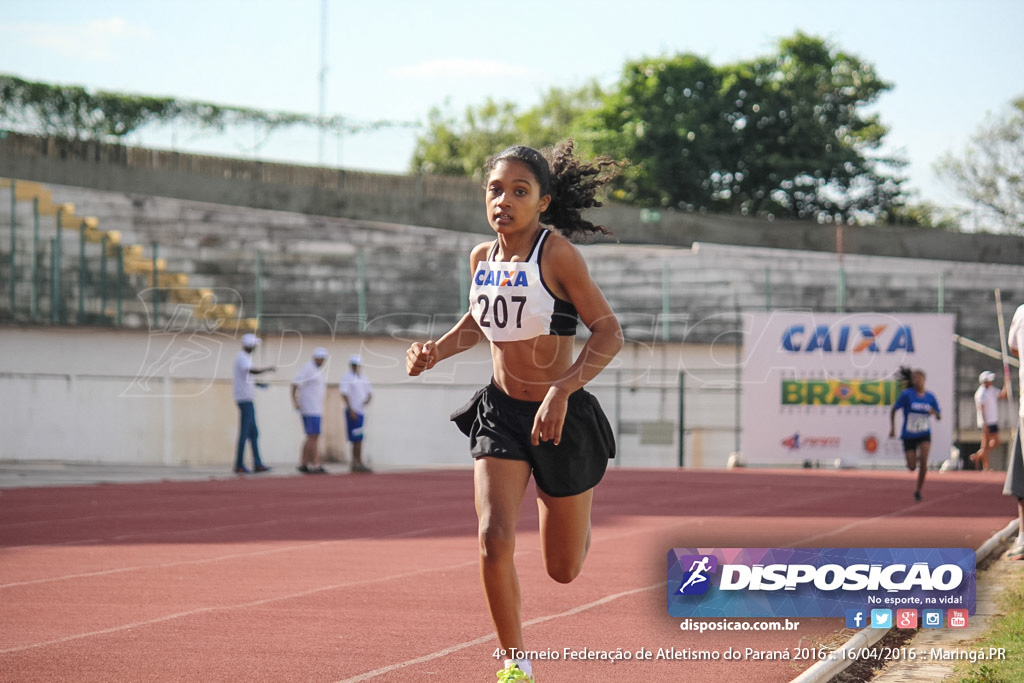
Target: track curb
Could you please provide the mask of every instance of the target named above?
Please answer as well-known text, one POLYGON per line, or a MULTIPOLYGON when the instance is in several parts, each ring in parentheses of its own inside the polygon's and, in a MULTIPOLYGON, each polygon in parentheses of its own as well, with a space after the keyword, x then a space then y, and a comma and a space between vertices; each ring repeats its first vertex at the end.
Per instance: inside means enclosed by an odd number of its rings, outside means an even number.
MULTIPOLYGON (((857 660, 823 660, 816 663, 796 677, 792 679, 790 683, 825 683, 854 664, 857 660)), ((1015 518, 1002 529, 994 534, 975 551, 977 564, 983 561, 1008 537, 1017 533, 1019 521, 1015 518)), ((871 646, 876 643, 893 629, 878 629, 869 627, 858 632, 838 649, 848 650, 871 646)))

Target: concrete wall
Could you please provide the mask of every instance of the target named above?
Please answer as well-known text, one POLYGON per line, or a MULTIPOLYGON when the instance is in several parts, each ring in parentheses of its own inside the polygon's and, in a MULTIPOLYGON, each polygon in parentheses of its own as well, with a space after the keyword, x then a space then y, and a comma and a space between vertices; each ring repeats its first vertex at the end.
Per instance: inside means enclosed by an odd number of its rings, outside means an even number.
MULTIPOLYGON (((462 180, 463 191, 456 191, 452 179, 375 174, 373 182, 347 184, 345 171, 201 156, 12 134, 0 141, 0 176, 105 190, 326 216, 424 226, 485 234, 487 230, 480 201, 467 199, 477 191, 472 180, 462 180)), ((727 215, 709 215, 662 210, 655 214, 624 206, 610 206, 593 212, 596 219, 612 228, 619 242, 687 246, 700 242, 813 251, 837 252, 837 227, 806 222, 765 220, 727 215)), ((1009 264, 1024 264, 1024 237, 948 233, 932 229, 849 226, 843 229, 842 246, 844 253, 1009 264)))
MULTIPOLYGON (((188 332, 171 333, 80 328, 0 327, 0 460, 109 463, 222 465, 232 467, 239 418, 231 389, 231 369, 240 345, 234 336, 188 332)), ((299 419, 290 402, 290 382, 317 345, 329 348, 329 387, 321 452, 330 460, 347 460, 341 403, 335 388, 350 354, 359 352, 375 389, 367 420, 365 456, 376 467, 469 466, 468 442, 447 418, 491 377, 491 361, 485 344, 444 363, 417 380, 404 374, 404 357, 408 339, 304 335, 286 332, 268 336, 256 353, 256 364, 277 366, 266 390, 257 390, 256 407, 263 458, 270 465, 289 469, 297 464, 303 436, 299 419)), ((734 448, 735 391, 706 391, 707 382, 732 378, 735 370, 717 360, 736 356, 728 347, 632 344, 626 347, 612 366, 590 385, 618 431, 620 455, 613 466, 676 466, 680 446, 676 434, 679 373, 688 375, 690 413, 684 445, 687 466, 722 467, 734 448), (648 438, 653 428, 663 430, 668 423, 669 434, 648 438)))
MULTIPOLYGON (((191 286, 210 287, 252 316, 259 298, 264 329, 276 329, 278 325, 318 334, 358 333, 385 334, 411 327, 422 328, 438 315, 447 320, 464 310, 469 251, 482 237, 457 231, 227 206, 50 184, 56 198, 74 203, 78 214, 97 216, 103 228, 122 231, 124 240, 148 246, 156 241, 170 271, 188 274, 191 286), (262 290, 257 292, 257 269, 262 266, 262 290)), ((1024 299, 1024 262, 1010 264, 846 254, 700 243, 692 247, 596 244, 580 246, 594 276, 624 323, 641 338, 705 343, 717 337, 738 311, 779 308, 816 310, 950 312, 958 314, 959 333, 998 348, 993 289, 1000 288, 1007 306, 1024 299)), ((64 230, 66 282, 75 283, 76 234, 64 230)), ((18 205, 22 251, 26 249, 32 207, 25 201, 18 205)), ((9 202, 0 194, 0 236, 4 237, 9 202)), ((19 290, 24 293, 28 254, 20 255, 19 290)), ((130 280, 130 295, 148 286, 143 276, 130 280)), ((68 287, 68 308, 75 309, 75 291, 68 287)), ((8 269, 7 259, 1 260, 0 273, 8 269)), ((164 321, 172 309, 163 307, 164 321)))
MULTIPOLYGON (((102 228, 121 230, 126 241, 147 245, 156 240, 170 270, 187 273, 192 286, 212 287, 221 302, 238 304, 244 316, 254 315, 258 297, 262 301, 261 330, 325 336, 364 335, 380 337, 438 336, 463 310, 468 253, 481 236, 461 232, 247 208, 50 184, 56 200, 74 202, 79 215, 98 215, 102 228), (262 291, 256 292, 257 252, 262 254, 262 291)), ((736 318, 744 312, 783 309, 864 312, 945 312, 957 314, 957 333, 994 348, 1000 347, 993 290, 999 287, 1008 310, 1024 299, 1024 265, 854 255, 700 243, 691 248, 601 244, 580 247, 593 275, 616 311, 632 344, 736 342, 736 318)), ((160 304, 160 320, 154 321, 147 276, 129 278, 125 325, 169 332, 210 329, 191 317, 191 307, 160 304)), ((972 393, 980 370, 999 368, 999 362, 964 348, 957 360, 959 392, 972 393)), ((64 230, 66 309, 74 314, 77 304, 77 234, 64 230)), ((17 205, 21 251, 25 250, 31 207, 25 201, 17 205)), ((19 305, 25 309, 27 254, 21 253, 17 272, 19 305)), ((0 244, 9 244, 4 227, 9 220, 8 199, 0 194, 0 244)), ((44 306, 47 274, 44 257, 42 276, 44 306)), ((0 313, 9 306, 0 287, 0 313)), ((0 259, 0 276, 9 269, 7 259, 0 259)), ((90 299, 85 323, 98 305, 90 299)))
MULTIPOLYGON (((169 270, 188 273, 193 286, 212 287, 251 313, 262 297, 262 328, 271 338, 262 353, 282 367, 278 377, 256 400, 267 461, 288 466, 296 460, 302 435, 287 398, 288 382, 316 344, 329 346, 336 360, 361 347, 382 355, 379 365, 369 366, 390 420, 370 417, 367 455, 380 465, 463 464, 466 443, 446 421, 448 412, 490 375, 486 353, 461 357, 454 367, 412 384, 401 372, 401 358, 410 339, 437 336, 465 306, 459 289, 468 251, 482 236, 470 232, 304 213, 288 192, 274 200, 265 183, 221 187, 219 180, 184 174, 148 178, 144 170, 102 166, 82 161, 28 158, 11 173, 11 158, 0 153, 0 174, 73 183, 53 186, 55 201, 74 201, 79 216, 96 215, 104 229, 121 229, 127 242, 158 243, 169 270), (234 192, 251 192, 250 205, 265 201, 296 209, 292 212, 170 198, 199 191, 201 184, 212 198, 242 202, 234 192), (257 251, 262 254, 263 290, 256 293, 257 251)), ((594 276, 624 324, 628 343, 621 365, 606 372, 594 388, 617 423, 624 463, 665 466, 677 463, 679 442, 664 444, 651 436, 678 415, 678 374, 687 378, 685 462, 697 466, 721 466, 734 449, 737 431, 732 359, 744 311, 778 309, 954 312, 960 335, 999 348, 992 289, 1000 287, 1007 308, 1024 300, 1024 258, 1016 257, 1019 239, 923 232, 928 249, 918 246, 901 230, 898 239, 874 239, 872 229, 848 228, 845 245, 864 238, 872 249, 921 254, 929 258, 828 253, 827 242, 835 233, 808 225, 776 226, 759 237, 762 247, 698 242, 689 247, 598 244, 581 247, 594 276), (810 251, 774 248, 811 241, 810 251)), ((148 295, 127 302, 129 330, 0 327, 4 353, 0 362, 1 458, 100 461, 230 463, 237 420, 228 379, 238 340, 188 319, 189 311, 164 305, 154 322, 148 295)), ((961 426, 973 427, 971 399, 979 370, 998 369, 998 360, 961 349, 957 363, 961 426)), ((686 234, 737 241, 756 234, 731 218, 682 215, 671 219, 690 223, 686 234)), ((64 230, 67 308, 74 311, 77 235, 64 230)), ((324 445, 335 457, 343 452, 339 405, 332 391, 324 445)), ((655 237, 671 220, 652 227, 627 211, 608 221, 618 231, 632 225, 655 237)), ((20 302, 28 259, 22 229, 15 272, 20 302)), ((0 195, 0 243, 8 245, 9 204, 0 195)), ((467 221, 482 226, 480 205, 465 202, 467 221)), ((130 281, 129 294, 142 293, 147 283, 141 275, 130 281)), ((19 226, 28 225, 30 205, 18 204, 19 226)), ((0 282, 11 283, 8 258, 0 262, 0 282)))
MULTIPOLYGON (((231 372, 240 344, 228 335, 50 328, 5 328, 0 331, 0 375, 1 432, 0 459, 171 464, 232 465, 239 414, 232 397, 231 372)), ((286 334, 268 339, 255 353, 257 366, 275 365, 277 372, 266 376, 269 388, 257 391, 256 406, 263 457, 271 465, 294 467, 304 435, 290 399, 290 382, 318 344, 331 351, 327 372, 330 383, 321 452, 330 460, 347 460, 341 400, 336 385, 351 353, 362 353, 376 390, 367 421, 367 457, 378 465, 441 464, 457 462, 467 449, 457 436, 435 426, 445 416, 438 400, 415 406, 410 398, 419 392, 402 391, 409 379, 398 373, 397 358, 404 358, 405 344, 389 340, 336 339, 286 334)), ((445 385, 437 394, 458 393, 447 406, 469 391, 445 385)))

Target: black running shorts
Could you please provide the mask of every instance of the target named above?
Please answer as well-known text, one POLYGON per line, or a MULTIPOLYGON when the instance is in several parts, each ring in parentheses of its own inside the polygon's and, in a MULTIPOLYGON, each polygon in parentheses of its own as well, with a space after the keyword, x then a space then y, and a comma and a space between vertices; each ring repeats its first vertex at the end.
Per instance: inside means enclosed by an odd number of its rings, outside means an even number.
POLYGON ((609 459, 615 456, 614 434, 595 396, 582 389, 570 395, 560 443, 556 446, 551 441, 542 441, 537 447, 531 444, 531 434, 535 415, 541 403, 515 399, 504 393, 493 382, 475 393, 469 402, 451 415, 451 419, 470 440, 470 451, 474 458, 492 457, 526 461, 530 464, 538 487, 549 496, 560 497, 578 495, 595 486, 604 475, 609 459))
POLYGON ((902 439, 905 452, 914 452, 924 443, 930 443, 931 439, 930 432, 913 438, 902 439))

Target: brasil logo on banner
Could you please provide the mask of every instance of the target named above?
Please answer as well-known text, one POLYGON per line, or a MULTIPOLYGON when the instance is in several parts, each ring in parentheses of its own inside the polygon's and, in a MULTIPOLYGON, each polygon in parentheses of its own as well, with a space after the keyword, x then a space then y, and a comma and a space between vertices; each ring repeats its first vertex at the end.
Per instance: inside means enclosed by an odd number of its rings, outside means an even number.
POLYGON ((976 558, 973 550, 962 548, 717 548, 713 549, 675 548, 668 552, 667 587, 668 613, 674 617, 844 617, 848 609, 897 608, 964 608, 973 616, 976 606, 976 558))

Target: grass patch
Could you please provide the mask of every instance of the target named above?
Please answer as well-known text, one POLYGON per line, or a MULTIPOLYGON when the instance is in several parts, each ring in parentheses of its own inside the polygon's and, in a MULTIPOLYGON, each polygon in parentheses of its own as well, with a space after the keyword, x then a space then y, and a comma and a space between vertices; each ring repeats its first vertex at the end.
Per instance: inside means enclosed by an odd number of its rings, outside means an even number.
POLYGON ((1018 584, 1004 588, 999 598, 1002 615, 993 619, 989 630, 970 646, 974 648, 982 648, 987 654, 990 648, 1004 648, 1006 658, 980 661, 974 663, 964 662, 956 667, 957 680, 961 683, 1015 683, 1024 680, 1024 585, 1018 584))

